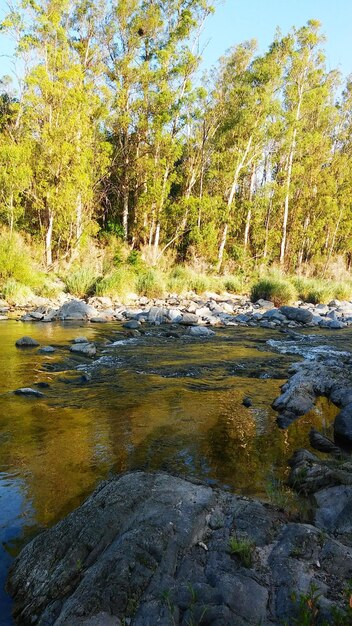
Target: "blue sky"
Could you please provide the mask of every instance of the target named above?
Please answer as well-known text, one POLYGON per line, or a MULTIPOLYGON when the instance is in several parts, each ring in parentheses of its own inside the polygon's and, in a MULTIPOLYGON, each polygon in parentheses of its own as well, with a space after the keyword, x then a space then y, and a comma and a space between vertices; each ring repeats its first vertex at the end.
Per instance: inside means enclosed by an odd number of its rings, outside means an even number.
POLYGON ((229 48, 245 40, 254 38, 258 41, 259 51, 263 52, 272 41, 278 25, 284 34, 289 31, 292 26, 298 27, 303 25, 310 19, 318 19, 322 24, 322 30, 328 38, 325 45, 328 70, 338 68, 346 76, 352 73, 352 0, 225 0, 219 1, 214 15, 209 18, 203 33, 203 41, 208 43, 203 53, 204 61, 204 67, 209 67, 229 48))
MULTIPOLYGON (((328 69, 338 68, 346 76, 352 73, 352 0, 218 0, 215 14, 208 19, 202 37, 202 46, 206 45, 203 54, 203 67, 208 68, 215 64, 218 58, 222 55, 231 47, 247 39, 257 39, 260 52, 264 51, 272 41, 277 25, 285 33, 293 26, 302 26, 310 19, 319 19, 322 23, 322 29, 328 38, 325 45, 328 69)), ((4 36, 0 34, 0 76, 11 72, 11 66, 9 60, 4 56, 10 52, 10 43, 4 36)), ((6 0, 0 0, 0 20, 6 10, 6 0)))

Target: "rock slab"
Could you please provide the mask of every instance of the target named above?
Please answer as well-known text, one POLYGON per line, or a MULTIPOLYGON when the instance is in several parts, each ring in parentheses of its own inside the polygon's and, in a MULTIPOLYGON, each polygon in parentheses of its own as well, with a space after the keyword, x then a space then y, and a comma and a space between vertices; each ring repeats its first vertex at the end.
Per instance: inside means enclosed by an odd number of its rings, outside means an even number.
MULTIPOLYGON (((319 602, 325 607, 332 604, 326 597, 330 574, 323 566, 319 569, 314 565, 331 539, 312 526, 305 524, 287 524, 287 518, 277 511, 256 501, 166 474, 135 471, 103 482, 80 507, 52 528, 40 534, 23 549, 11 568, 7 588, 14 598, 14 623, 23 626, 87 626, 128 624, 132 626, 179 625, 199 624, 213 626, 278 625, 297 615, 298 606, 292 596, 293 589, 299 595, 307 592, 312 583, 320 590, 319 602), (242 560, 231 551, 230 538, 234 537, 251 543, 252 563, 245 566, 242 560)), ((341 554, 344 546, 334 540, 334 552, 341 554)))

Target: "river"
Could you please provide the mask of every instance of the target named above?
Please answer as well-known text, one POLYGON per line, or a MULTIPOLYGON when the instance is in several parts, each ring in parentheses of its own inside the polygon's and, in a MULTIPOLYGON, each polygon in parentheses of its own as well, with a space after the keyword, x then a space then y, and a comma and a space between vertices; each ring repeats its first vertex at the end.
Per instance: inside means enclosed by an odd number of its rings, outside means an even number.
MULTIPOLYGON (((123 335, 121 324, 27 324, 10 320, 0 322, 0 582, 0 626, 11 626, 11 601, 4 591, 6 575, 12 559, 30 537, 53 524, 82 502, 98 482, 113 473, 135 468, 158 469, 196 477, 238 493, 266 498, 271 481, 284 479, 287 472, 287 460, 297 447, 308 447, 307 438, 312 425, 329 435, 337 409, 325 399, 318 402, 314 410, 283 431, 276 426, 276 413, 269 407, 286 379, 289 364, 301 357, 274 352, 265 341, 274 340, 274 346, 286 339, 279 331, 239 327, 216 328, 216 335, 206 340, 189 337, 186 330, 170 338, 162 327, 150 327, 141 338, 127 338, 123 335), (92 361, 71 354, 68 349, 72 340, 82 334, 98 345, 98 356, 92 361), (40 354, 37 349, 17 349, 14 342, 23 335, 31 335, 43 345, 53 345, 57 350, 52 354, 40 354), (17 396, 12 392, 19 387, 34 387, 39 383, 47 383, 42 399, 17 396), (251 398, 252 406, 246 409, 241 402, 246 395, 251 398)), ((344 350, 352 348, 352 330, 320 336, 317 332, 318 341, 344 350)))

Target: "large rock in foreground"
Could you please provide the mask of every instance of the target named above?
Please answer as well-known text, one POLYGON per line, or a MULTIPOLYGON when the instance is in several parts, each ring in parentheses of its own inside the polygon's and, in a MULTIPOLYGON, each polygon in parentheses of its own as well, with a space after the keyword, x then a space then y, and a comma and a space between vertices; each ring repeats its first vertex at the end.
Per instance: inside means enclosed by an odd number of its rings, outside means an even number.
POLYGON ((61 320, 73 321, 76 320, 89 320, 98 316, 97 310, 93 307, 87 304, 83 301, 77 300, 71 300, 62 305, 57 313, 57 318, 61 320))
POLYGON ((339 542, 331 539, 312 525, 288 523, 284 515, 261 503, 162 473, 133 472, 101 484, 83 505, 51 529, 42 533, 26 546, 15 562, 9 576, 8 589, 14 597, 16 623, 25 626, 31 624, 42 626, 108 626, 127 624, 135 626, 164 626, 197 624, 219 626, 268 625, 290 623, 294 616, 299 616, 299 598, 314 584, 319 593, 319 609, 323 617, 329 616, 333 598, 340 593, 338 575, 325 568, 320 554, 328 541, 337 554, 347 552, 339 542))

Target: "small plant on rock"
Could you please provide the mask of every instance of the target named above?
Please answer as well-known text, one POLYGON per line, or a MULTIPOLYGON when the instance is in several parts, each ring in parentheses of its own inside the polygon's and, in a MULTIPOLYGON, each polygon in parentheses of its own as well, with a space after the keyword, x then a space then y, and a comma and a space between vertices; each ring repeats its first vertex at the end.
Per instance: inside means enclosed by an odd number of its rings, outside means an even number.
POLYGON ((236 536, 232 536, 229 540, 229 548, 231 555, 236 556, 242 565, 247 568, 251 567, 253 563, 253 557, 254 553, 255 545, 252 541, 246 538, 240 538, 236 536))

